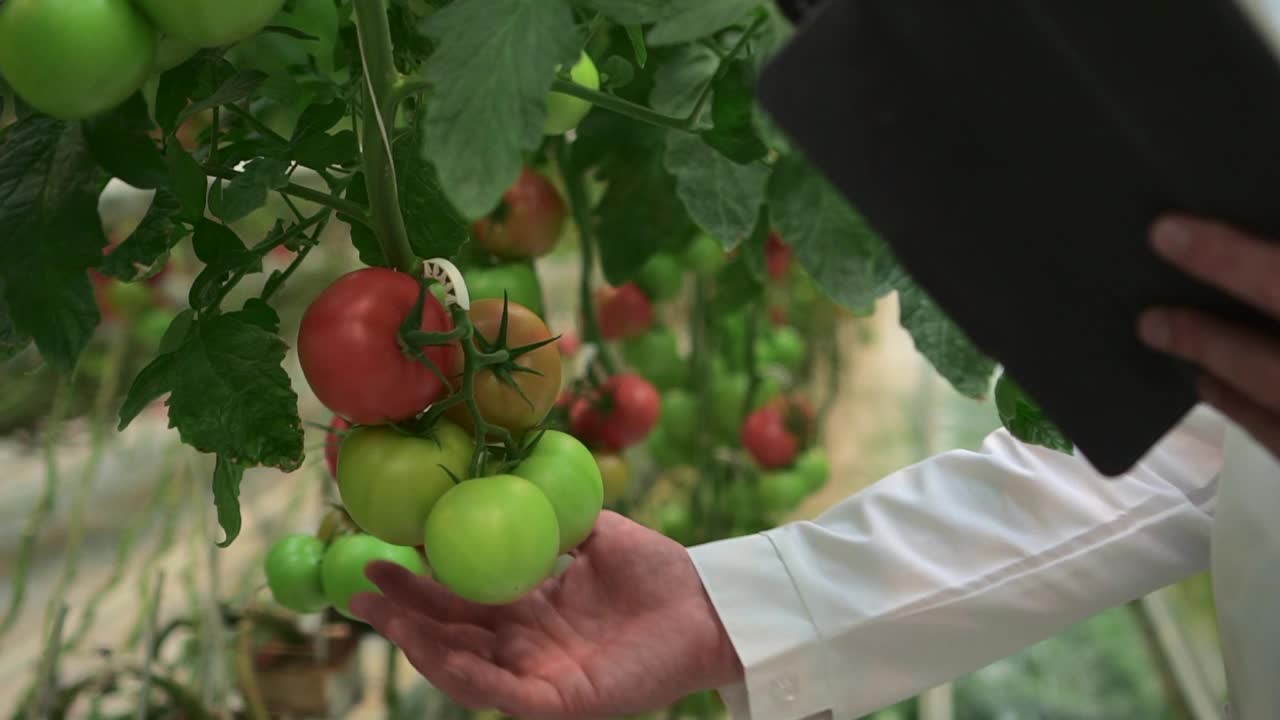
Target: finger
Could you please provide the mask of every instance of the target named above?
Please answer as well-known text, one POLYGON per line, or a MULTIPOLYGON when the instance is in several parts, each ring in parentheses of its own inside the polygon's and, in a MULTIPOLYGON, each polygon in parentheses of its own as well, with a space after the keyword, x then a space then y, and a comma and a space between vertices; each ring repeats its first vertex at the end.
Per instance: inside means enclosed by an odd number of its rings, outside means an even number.
POLYGON ((1246 430, 1261 444, 1280 458, 1280 415, 1257 405, 1222 381, 1207 375, 1200 381, 1200 394, 1204 401, 1216 407, 1246 430))
POLYGON ((413 666, 430 682, 457 702, 474 709, 491 707, 513 716, 548 718, 562 716, 564 708, 557 690, 545 680, 534 678, 520 678, 489 660, 466 650, 450 649, 423 639, 423 633, 415 619, 403 614, 392 618, 380 631, 403 651, 413 666))
POLYGON ((1156 251, 1169 262, 1194 277, 1217 287, 1263 310, 1280 316, 1280 246, 1249 235, 1222 224, 1180 216, 1170 216, 1157 221, 1152 230, 1152 244, 1156 251))
POLYGON ((453 593, 431 578, 419 575, 397 564, 379 561, 369 564, 366 570, 366 577, 377 586, 388 599, 418 613, 442 622, 461 622, 487 624, 492 618, 495 612, 493 608, 469 602, 453 593))
POLYGON ((1221 321, 1203 313, 1187 310, 1157 309, 1144 313, 1139 322, 1139 334, 1144 342, 1156 349, 1188 360, 1229 385, 1237 391, 1250 397, 1252 402, 1280 413, 1280 342, 1221 321))
POLYGON ((474 624, 458 623, 442 623, 412 611, 376 593, 361 593, 354 597, 350 604, 353 613, 380 631, 399 616, 412 616, 425 641, 435 642, 445 647, 470 651, 487 658, 492 658, 496 648, 496 635, 492 631, 474 624))

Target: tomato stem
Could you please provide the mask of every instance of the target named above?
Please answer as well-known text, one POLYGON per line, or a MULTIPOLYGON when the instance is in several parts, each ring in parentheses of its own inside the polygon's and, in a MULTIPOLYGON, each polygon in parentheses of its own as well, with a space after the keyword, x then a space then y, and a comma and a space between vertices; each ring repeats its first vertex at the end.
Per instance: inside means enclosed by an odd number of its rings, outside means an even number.
POLYGON ((358 41, 363 65, 364 114, 362 148, 365 180, 375 234, 389 265, 403 272, 414 272, 418 262, 410 244, 398 196, 398 185, 391 138, 398 102, 404 96, 396 91, 402 80, 394 64, 386 0, 355 0, 354 5, 358 41))
MULTIPOLYGON (((284 195, 290 196, 332 209, 371 229, 374 227, 366 209, 360 205, 324 192, 293 183, 289 183, 276 191, 284 195)), ((242 174, 237 171, 226 168, 222 168, 212 164, 207 164, 202 168, 207 176, 220 179, 232 180, 242 174)))
POLYGON ((557 161, 566 186, 569 204, 575 223, 579 230, 579 240, 581 255, 581 269, 579 293, 582 334, 585 342, 594 344, 597 349, 596 357, 610 376, 617 372, 612 356, 604 344, 593 299, 591 283, 595 268, 595 245, 589 207, 581 172, 572 165, 569 145, 561 140, 556 145, 557 161))
POLYGON ((481 477, 488 450, 488 440, 491 434, 500 439, 511 453, 515 451, 515 441, 510 431, 503 427, 488 423, 484 418, 476 399, 475 388, 475 376, 486 367, 508 360, 510 355, 505 349, 487 353, 477 347, 475 330, 468 311, 459 307, 453 307, 453 317, 455 326, 465 331, 460 343, 464 355, 463 382, 459 395, 465 403, 475 429, 475 447, 469 467, 468 477, 481 477), (502 360, 494 360, 500 356, 502 360))

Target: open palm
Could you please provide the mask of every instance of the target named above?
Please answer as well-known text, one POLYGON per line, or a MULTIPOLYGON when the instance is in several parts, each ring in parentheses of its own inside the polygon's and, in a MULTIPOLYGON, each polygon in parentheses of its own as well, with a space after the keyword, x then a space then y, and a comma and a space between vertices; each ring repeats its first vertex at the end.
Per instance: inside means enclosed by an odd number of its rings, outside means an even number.
POLYGON ((464 601, 438 584, 390 563, 372 563, 366 573, 384 594, 363 594, 352 601, 352 609, 404 651, 409 660, 430 682, 465 707, 494 709, 531 720, 614 717, 659 708, 691 692, 730 683, 742 673, 737 658, 686 550, 676 542, 616 514, 606 511, 566 572, 514 604, 495 608, 464 601))

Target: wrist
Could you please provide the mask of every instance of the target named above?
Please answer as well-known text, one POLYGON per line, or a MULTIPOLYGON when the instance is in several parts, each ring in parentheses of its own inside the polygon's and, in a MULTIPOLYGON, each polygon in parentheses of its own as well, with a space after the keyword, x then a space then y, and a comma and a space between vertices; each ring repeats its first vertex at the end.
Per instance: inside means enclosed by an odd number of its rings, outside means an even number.
POLYGON ((704 585, 699 592, 700 613, 705 619, 703 663, 707 673, 703 683, 704 687, 717 688, 743 681, 744 667, 730 635, 704 585))

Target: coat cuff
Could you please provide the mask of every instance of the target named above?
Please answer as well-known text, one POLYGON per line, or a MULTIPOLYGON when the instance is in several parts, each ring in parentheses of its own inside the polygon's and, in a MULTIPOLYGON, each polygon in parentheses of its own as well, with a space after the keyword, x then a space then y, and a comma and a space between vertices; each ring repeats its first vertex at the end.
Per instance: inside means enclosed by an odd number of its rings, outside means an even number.
POLYGON ((784 562, 768 535, 759 534, 697 546, 688 551, 744 668, 744 683, 719 689, 734 720, 800 720, 827 716, 834 708, 829 674, 833 669, 826 658, 823 640, 784 562))

